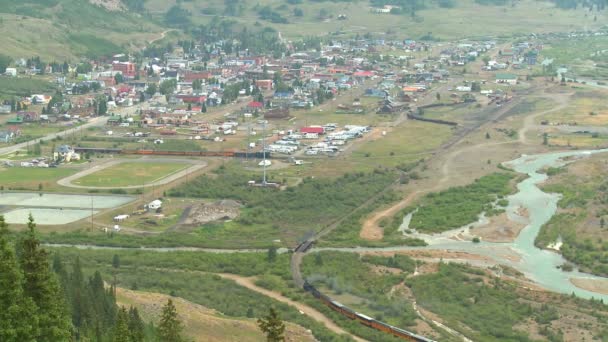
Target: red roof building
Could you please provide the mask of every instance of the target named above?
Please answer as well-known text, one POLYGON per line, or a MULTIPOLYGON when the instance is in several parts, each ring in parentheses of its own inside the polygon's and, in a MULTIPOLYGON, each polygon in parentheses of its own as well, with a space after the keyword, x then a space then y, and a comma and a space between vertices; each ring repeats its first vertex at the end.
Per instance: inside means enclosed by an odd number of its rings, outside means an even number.
POLYGON ((136 68, 136 64, 129 62, 113 62, 112 65, 112 70, 115 71, 120 71, 124 77, 135 77, 137 71, 136 68))
POLYGON ((197 104, 206 102, 206 96, 202 95, 177 95, 176 97, 181 100, 185 103, 197 104))
POLYGON ((196 80, 206 80, 212 77, 212 74, 209 72, 186 72, 180 79, 184 82, 192 82, 196 80))
POLYGON ((304 134, 313 133, 320 134, 324 134, 325 132, 323 127, 313 126, 309 127, 304 127, 300 129, 300 132, 304 134))
POLYGON ((256 86, 261 89, 266 90, 271 90, 273 87, 273 80, 256 80, 255 83, 256 86))
POLYGON ((255 101, 251 101, 253 102, 248 103, 247 108, 252 109, 262 109, 264 105, 262 102, 255 101))
POLYGON ((358 77, 370 77, 374 76, 374 72, 370 71, 358 71, 354 73, 353 76, 358 77))

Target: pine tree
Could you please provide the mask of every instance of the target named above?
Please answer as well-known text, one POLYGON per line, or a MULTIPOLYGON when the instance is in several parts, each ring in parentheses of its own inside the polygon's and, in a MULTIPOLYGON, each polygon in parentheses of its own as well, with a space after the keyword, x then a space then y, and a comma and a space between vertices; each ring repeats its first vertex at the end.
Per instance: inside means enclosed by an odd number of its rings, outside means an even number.
POLYGON ((167 303, 163 308, 160 321, 157 329, 158 335, 159 340, 165 342, 179 342, 183 341, 181 335, 182 325, 177 316, 177 312, 175 306, 170 298, 167 303))
POLYGON ((40 247, 40 242, 37 238, 35 232, 35 222, 30 214, 28 225, 29 229, 25 237, 20 243, 19 247, 20 251, 20 262, 24 275, 24 292, 27 297, 31 298, 38 308, 37 312, 39 319, 39 331, 36 341, 45 342, 66 341, 70 339, 71 333, 71 324, 65 308, 63 296, 57 280, 50 270, 49 264, 47 260, 47 252, 40 247))
POLYGON ((145 338, 145 326, 143 321, 139 315, 137 308, 131 307, 129 310, 129 320, 128 324, 129 330, 131 337, 131 342, 143 342, 145 338))
POLYGON ((275 262, 277 257, 277 248, 273 246, 269 248, 267 254, 267 258, 269 262, 275 262))
POLYGON ((116 254, 114 254, 112 262, 113 269, 114 268, 118 269, 120 266, 120 257, 116 254))
POLYGON ((23 276, 20 269, 12 247, 9 245, 7 236, 8 232, 4 217, 0 215, 0 327, 0 341, 12 342, 31 341, 35 341, 38 331, 38 319, 35 313, 36 308, 32 300, 24 296, 23 289, 23 276))
POLYGON ((84 276, 81 267, 79 258, 77 257, 73 265, 73 269, 68 281, 69 292, 69 296, 71 303, 72 320, 77 332, 77 337, 80 337, 82 328, 85 325, 87 308, 90 306, 85 303, 85 298, 87 297, 84 285, 84 276))
POLYGON ((112 341, 115 342, 131 342, 131 337, 128 324, 129 322, 129 317, 125 307, 122 307, 118 313, 113 335, 114 335, 112 341))
POLYGON ((274 307, 270 307, 268 315, 262 318, 257 321, 258 325, 262 331, 266 334, 268 342, 281 342, 285 340, 284 334, 285 330, 285 325, 278 315, 278 314, 274 307))

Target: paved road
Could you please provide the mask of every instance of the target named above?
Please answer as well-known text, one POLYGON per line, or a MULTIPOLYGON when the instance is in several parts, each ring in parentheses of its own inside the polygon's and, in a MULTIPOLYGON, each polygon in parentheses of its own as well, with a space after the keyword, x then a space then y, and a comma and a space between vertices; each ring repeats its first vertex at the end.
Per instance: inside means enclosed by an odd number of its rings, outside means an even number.
POLYGON ((82 125, 63 131, 55 133, 52 133, 41 138, 26 142, 18 144, 13 145, 8 147, 0 148, 0 155, 10 154, 22 149, 26 148, 28 145, 40 142, 41 141, 46 141, 54 139, 61 136, 62 137, 71 134, 75 134, 75 133, 87 128, 97 126, 103 126, 107 121, 108 117, 97 117, 92 119, 88 122, 82 125))
MULTIPOLYGON (((2 148, 0 148, 0 156, 16 152, 16 151, 27 148, 28 145, 37 143, 41 141, 47 141, 55 139, 57 137, 62 137, 79 132, 90 127, 95 127, 104 126, 107 122, 108 117, 106 116, 92 118, 86 123, 76 127, 63 131, 49 134, 41 138, 26 142, 2 148)), ((127 107, 121 107, 111 111, 117 115, 130 116, 135 115, 141 108, 145 109, 149 107, 149 103, 145 103, 137 106, 127 107)))

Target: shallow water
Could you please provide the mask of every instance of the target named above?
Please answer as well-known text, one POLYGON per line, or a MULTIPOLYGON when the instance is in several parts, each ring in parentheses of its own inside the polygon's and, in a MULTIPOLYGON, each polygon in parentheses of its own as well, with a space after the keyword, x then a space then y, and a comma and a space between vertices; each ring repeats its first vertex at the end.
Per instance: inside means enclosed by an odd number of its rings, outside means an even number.
POLYGON ((56 194, 44 193, 32 193, 0 192, 0 205, 7 205, 21 207, 30 207, 85 208, 89 209, 92 207, 99 209, 106 209, 122 205, 133 201, 133 198, 128 196, 83 195, 56 194))
MULTIPOLYGON (((40 208, 20 208, 22 209, 17 209, 4 213, 4 216, 7 223, 12 224, 27 224, 29 215, 31 214, 38 225, 59 225, 66 224, 90 217, 91 213, 91 210, 81 209, 66 209, 62 210, 58 209, 40 208)), ((97 211, 93 211, 93 213, 97 213, 97 211)))
MULTIPOLYGON (((535 247, 534 241, 541 228, 556 212, 560 195, 545 193, 538 188, 538 184, 546 180, 547 175, 536 172, 546 167, 555 167, 564 165, 570 162, 561 159, 568 157, 584 157, 598 153, 608 152, 608 149, 591 151, 570 151, 528 156, 524 156, 504 164, 518 172, 523 173, 530 176, 517 185, 518 192, 508 197, 509 203, 507 210, 509 217, 516 216, 515 211, 520 207, 527 209, 529 216, 529 222, 512 243, 493 243, 489 242, 473 243, 469 241, 457 241, 449 238, 454 231, 430 236, 425 234, 425 239, 429 245, 425 247, 412 247, 404 246, 381 248, 331 248, 331 250, 370 251, 390 251, 424 249, 437 249, 466 252, 492 258, 498 263, 512 267, 523 273, 530 279, 542 287, 556 292, 568 294, 575 293, 578 297, 602 299, 608 302, 608 295, 601 294, 581 289, 575 286, 570 282, 569 278, 602 279, 607 279, 575 271, 567 273, 556 267, 567 262, 560 254, 535 247)), ((406 217, 407 225, 411 217, 406 217)))

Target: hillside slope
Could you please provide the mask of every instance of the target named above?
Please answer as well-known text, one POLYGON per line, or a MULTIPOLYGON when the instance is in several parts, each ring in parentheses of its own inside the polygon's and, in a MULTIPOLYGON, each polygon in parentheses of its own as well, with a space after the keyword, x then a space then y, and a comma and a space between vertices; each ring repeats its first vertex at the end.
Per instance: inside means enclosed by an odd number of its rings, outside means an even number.
POLYGON ((119 0, 96 2, 103 5, 95 5, 87 1, 73 0, 5 0, 0 8, 0 44, 3 53, 16 58, 39 56, 46 60, 72 60, 80 56, 97 57, 135 50, 144 46, 146 42, 159 36, 164 29, 158 24, 129 10, 119 0))
MULTIPOLYGON (((265 341, 265 338, 257 326, 254 319, 240 320, 226 318, 222 317, 215 311, 179 298, 172 298, 184 325, 186 335, 197 341, 213 342, 230 341, 265 341)), ((134 306, 138 308, 144 320, 158 322, 162 307, 170 297, 162 294, 129 290, 117 288, 117 301, 119 305, 134 306)), ((287 323, 287 341, 314 341, 313 336, 299 325, 287 323)))
MULTIPOLYGON (((179 6, 190 13, 189 20, 194 24, 206 24, 218 15, 249 27, 253 25, 271 26, 288 38, 294 38, 323 35, 342 36, 371 33, 388 37, 418 39, 424 36, 445 40, 469 37, 484 37, 539 32, 558 32, 598 28, 608 19, 608 11, 579 7, 567 9, 558 8, 554 1, 521 0, 515 1, 485 0, 457 0, 425 1, 395 0, 390 1, 378 0, 352 0, 330 1, 308 0, 263 0, 257 1, 231 0, 194 0, 182 2, 179 6), (416 9, 410 9, 403 6, 400 14, 378 14, 371 11, 373 4, 411 4, 417 2, 416 9)), ((148 12, 159 19, 163 19, 168 11, 176 6, 177 1, 153 0, 146 0, 145 5, 148 12)))

